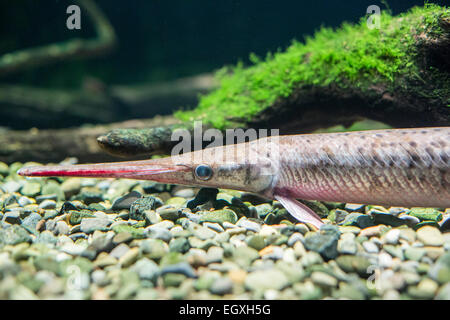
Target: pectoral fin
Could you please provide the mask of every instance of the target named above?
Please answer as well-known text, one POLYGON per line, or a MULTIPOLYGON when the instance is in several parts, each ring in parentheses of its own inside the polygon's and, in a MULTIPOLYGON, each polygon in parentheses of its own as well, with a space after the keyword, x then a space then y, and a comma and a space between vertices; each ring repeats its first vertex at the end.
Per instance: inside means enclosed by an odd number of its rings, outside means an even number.
POLYGON ((298 220, 305 223, 310 223, 316 227, 320 229, 320 226, 324 224, 318 215, 311 209, 305 205, 294 199, 278 195, 274 195, 274 198, 280 202, 286 209, 290 214, 298 220))

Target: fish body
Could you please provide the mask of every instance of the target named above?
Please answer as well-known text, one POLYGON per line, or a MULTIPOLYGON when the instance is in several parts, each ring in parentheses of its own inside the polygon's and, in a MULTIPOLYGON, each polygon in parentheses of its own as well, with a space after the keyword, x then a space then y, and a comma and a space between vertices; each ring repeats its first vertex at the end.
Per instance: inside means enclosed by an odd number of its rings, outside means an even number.
POLYGON ((324 223, 313 211, 295 199, 302 199, 396 206, 450 207, 450 127, 398 129, 335 133, 292 135, 268 137, 244 143, 211 148, 160 159, 111 163, 64 166, 47 166, 24 168, 18 171, 19 175, 36 176, 70 176, 126 178, 152 180, 167 183, 235 189, 257 193, 266 197, 279 200, 293 216, 299 220, 319 227, 324 223))

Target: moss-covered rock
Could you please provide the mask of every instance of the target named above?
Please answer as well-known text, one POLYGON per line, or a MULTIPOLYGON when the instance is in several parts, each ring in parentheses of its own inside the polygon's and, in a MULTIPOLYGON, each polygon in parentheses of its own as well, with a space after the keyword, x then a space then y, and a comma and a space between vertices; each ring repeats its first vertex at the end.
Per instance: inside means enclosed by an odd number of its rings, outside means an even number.
MULTIPOLYGON (((175 116, 184 121, 202 120, 218 128, 222 128, 245 125, 266 109, 274 106, 281 100, 288 99, 289 108, 301 105, 302 94, 298 89, 325 88, 338 91, 351 88, 388 104, 400 90, 402 93, 411 92, 417 97, 438 100, 437 106, 450 106, 450 78, 445 70, 445 53, 432 54, 425 65, 419 59, 430 46, 448 37, 441 35, 449 33, 449 9, 432 4, 427 4, 423 7, 415 7, 408 12, 395 17, 383 12, 380 18, 380 28, 368 28, 366 18, 362 18, 359 24, 353 25, 345 22, 338 30, 323 27, 312 37, 307 37, 304 43, 295 41, 284 52, 269 53, 264 60, 251 54, 250 59, 254 64, 246 68, 240 62, 233 68, 225 68, 216 73, 220 87, 208 95, 203 95, 196 109, 189 111, 178 111, 175 116), (433 87, 429 87, 429 81, 433 81, 433 87), (290 100, 295 93, 298 97, 290 100), (436 63, 431 62, 436 57, 436 63)), ((376 106, 377 102, 370 100, 369 105, 376 106)))

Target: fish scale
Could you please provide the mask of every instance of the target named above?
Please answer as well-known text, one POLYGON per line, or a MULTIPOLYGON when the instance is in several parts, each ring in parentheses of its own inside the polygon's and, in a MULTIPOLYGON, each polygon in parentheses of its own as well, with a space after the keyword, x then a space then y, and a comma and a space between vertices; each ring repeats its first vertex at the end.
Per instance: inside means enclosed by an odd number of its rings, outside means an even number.
POLYGON ((281 170, 290 174, 281 173, 275 187, 274 193, 281 192, 295 198, 332 201, 390 205, 450 207, 450 174, 449 170, 450 146, 450 128, 440 128, 408 129, 379 130, 344 133, 317 134, 284 136, 279 137, 281 170))

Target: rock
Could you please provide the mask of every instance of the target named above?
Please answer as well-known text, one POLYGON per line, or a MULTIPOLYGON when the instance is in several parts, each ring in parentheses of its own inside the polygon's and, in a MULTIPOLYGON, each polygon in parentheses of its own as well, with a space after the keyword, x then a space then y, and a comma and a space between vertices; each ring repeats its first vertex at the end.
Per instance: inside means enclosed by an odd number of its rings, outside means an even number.
POLYGON ((22 188, 21 189, 21 193, 26 196, 33 197, 37 195, 41 192, 41 184, 37 182, 26 181, 22 188))
POLYGON ((212 188, 201 188, 194 199, 187 202, 186 206, 191 210, 200 205, 204 204, 209 201, 211 201, 211 202, 215 200, 218 193, 218 189, 212 188))
POLYGON ((155 226, 150 226, 145 229, 145 234, 148 238, 159 239, 164 241, 168 243, 172 239, 172 235, 168 229, 167 231, 167 229, 155 226))
POLYGON ((444 238, 438 228, 433 227, 429 226, 425 226, 417 230, 416 235, 417 235, 417 239, 423 243, 427 246, 442 246, 444 243, 444 238))
POLYGON ((14 245, 25 242, 32 242, 32 239, 26 230, 22 227, 18 225, 12 225, 6 228, 3 228, 5 227, 0 228, 0 247, 4 245, 14 245))
POLYGON ((190 249, 190 245, 189 241, 185 238, 181 237, 181 238, 172 239, 169 244, 169 247, 170 251, 185 253, 190 249))
POLYGON ((370 213, 374 220, 373 220, 376 225, 380 224, 389 225, 395 227, 397 227, 406 224, 406 221, 387 212, 372 211, 371 213, 370 213))
POLYGON ((72 196, 75 195, 80 192, 81 188, 81 179, 79 178, 68 178, 62 183, 60 187, 65 196, 66 199, 68 199, 72 196))
POLYGON ((91 250, 97 254, 101 252, 108 252, 112 250, 114 246, 113 241, 114 234, 112 233, 108 233, 103 235, 102 235, 92 240, 87 249, 91 250))
POLYGON ((364 210, 365 205, 361 204, 356 204, 346 203, 344 209, 350 212, 356 211, 361 212, 365 211, 364 210))
POLYGON ((212 246, 208 249, 206 257, 206 263, 210 264, 211 263, 218 263, 222 262, 224 254, 224 249, 220 247, 216 246, 212 246))
POLYGON ((166 204, 172 207, 179 208, 180 208, 186 204, 186 199, 182 197, 172 197, 166 201, 166 204))
POLYGON ((209 289, 209 291, 213 294, 219 295, 223 295, 232 293, 233 287, 233 283, 229 278, 225 278, 221 277, 213 281, 209 289))
POLYGON ((365 299, 365 295, 359 289, 351 285, 346 283, 341 283, 338 290, 333 290, 332 295, 333 298, 338 299, 362 300, 365 299))
POLYGON ((139 254, 139 248, 138 248, 135 247, 130 249, 126 252, 119 258, 119 262, 121 265, 121 266, 125 268, 131 265, 135 262, 137 261, 139 254))
POLYGON ((167 190, 167 185, 151 181, 144 181, 140 183, 144 191, 149 194, 156 193, 161 193, 167 190))
POLYGON ((356 272, 357 273, 361 276, 367 276, 370 271, 369 268, 371 265, 370 261, 366 258, 362 256, 354 255, 343 255, 338 257, 337 257, 335 261, 342 270, 348 273, 352 272, 356 272))
POLYGON ((437 299, 435 300, 450 300, 450 283, 446 283, 440 288, 435 298, 437 299))
POLYGON ((126 243, 131 241, 132 239, 133 241, 133 237, 131 233, 125 231, 123 232, 118 233, 112 238, 112 242, 115 244, 126 243))
POLYGON ((106 272, 102 270, 96 269, 98 270, 94 270, 91 275, 92 282, 96 284, 101 287, 105 286, 105 285, 109 284, 110 281, 108 280, 106 272))
POLYGON ((48 199, 46 199, 39 204, 39 208, 42 209, 46 210, 49 209, 55 209, 56 207, 56 201, 48 199))
POLYGON ((248 230, 252 231, 256 233, 260 231, 261 227, 260 224, 257 223, 253 221, 251 221, 245 218, 241 218, 236 224, 237 226, 245 228, 247 230, 248 230))
POLYGON ((156 211, 152 210, 145 210, 144 213, 145 221, 149 224, 154 225, 152 224, 156 224, 162 221, 162 219, 158 213, 156 211))
POLYGON ((438 284, 434 281, 426 278, 419 282, 420 283, 416 286, 412 286, 408 287, 408 291, 407 289, 408 294, 414 298, 421 299, 430 299, 434 298, 438 288, 438 284))
POLYGON ((9 173, 9 167, 6 163, 2 162, 0 162, 0 175, 3 175, 1 176, 6 177, 9 173))
POLYGON ((261 235, 253 235, 248 238, 247 241, 246 240, 248 246, 258 251, 266 247, 265 240, 261 235))
POLYGON ((70 232, 70 228, 65 221, 59 221, 56 223, 55 232, 58 235, 68 235, 70 232))
POLYGON ((217 233, 210 229, 202 226, 196 228, 193 231, 194 236, 202 240, 204 240, 214 238, 217 233))
POLYGON ((326 218, 331 221, 339 224, 343 222, 349 213, 347 211, 340 209, 332 209, 329 213, 328 217, 326 218))
POLYGON ((221 233, 219 232, 224 232, 224 228, 218 223, 216 223, 204 222, 203 225, 205 227, 207 227, 215 231, 221 233))
POLYGON ((318 271, 314 271, 310 276, 312 281, 318 285, 326 287, 336 287, 338 283, 338 280, 334 277, 326 273, 318 271))
POLYGON ((427 208, 415 207, 410 209, 409 215, 417 218, 421 221, 424 221, 429 220, 437 222, 441 220, 442 218, 442 213, 437 210, 433 208, 427 208))
POLYGON ((10 181, 5 182, 7 183, 2 184, 1 188, 7 193, 11 193, 18 192, 19 190, 22 186, 22 184, 18 182, 12 180, 10 181))
POLYGON ((195 196, 195 193, 193 189, 192 188, 180 187, 175 190, 174 189, 173 195, 174 197, 191 198, 195 196))
POLYGON ((145 220, 145 217, 144 212, 147 210, 153 210, 157 208, 162 205, 162 204, 161 200, 155 197, 151 196, 145 196, 141 198, 134 201, 130 207, 130 217, 131 219, 140 220, 145 220))
POLYGON ((49 245, 53 245, 57 243, 57 238, 49 231, 44 231, 40 233, 39 233, 35 240, 34 239, 34 243, 43 243, 49 245))
POLYGON ((147 258, 143 258, 139 260, 130 268, 135 272, 137 272, 138 275, 141 280, 148 280, 155 284, 160 274, 160 269, 158 265, 153 261, 147 258))
POLYGON ((239 265, 243 267, 245 267, 249 266, 252 262, 258 258, 259 258, 259 253, 255 249, 248 247, 244 246, 240 246, 240 247, 235 248, 233 254, 233 261, 239 265))
POLYGON ((357 226, 361 228, 366 228, 372 226, 373 226, 373 220, 371 216, 357 212, 352 212, 346 216, 344 220, 341 224, 344 226, 357 226))
POLYGON ((314 251, 320 254, 323 258, 327 260, 336 258, 338 254, 337 247, 338 240, 340 235, 339 229, 335 226, 331 225, 323 225, 320 230, 320 233, 315 233, 309 236, 305 237, 304 246, 305 244, 306 249, 314 251))
POLYGON ((342 254, 352 254, 350 255, 356 254, 357 250, 357 247, 355 239, 355 235, 352 233, 347 233, 342 235, 340 240, 338 240, 337 249, 338 252, 342 254))
POLYGON ((370 241, 364 241, 362 244, 363 247, 366 252, 371 253, 377 253, 379 252, 379 248, 378 247, 374 242, 370 241))
POLYGON ((113 222, 108 218, 85 218, 81 220, 81 224, 80 227, 81 231, 87 233, 91 233, 97 230, 101 231, 105 231, 109 229, 108 226, 113 222))
POLYGON ((423 248, 409 247, 405 249, 404 254, 404 255, 407 260, 420 261, 423 256, 424 256, 426 252, 423 248))
POLYGON ((169 251, 169 248, 167 244, 163 241, 159 239, 146 239, 141 241, 140 245, 140 249, 142 253, 149 257, 149 258, 154 260, 158 260, 165 256, 169 251))
POLYGON ((413 216, 407 215, 409 214, 403 214, 405 215, 400 215, 399 218, 405 221, 405 222, 409 227, 413 227, 419 223, 420 221, 419 219, 413 216))
POLYGON ((119 211, 124 209, 129 210, 131 206, 134 202, 142 197, 141 193, 140 193, 136 191, 133 191, 123 196, 116 199, 113 203, 111 210, 115 211, 119 211))
POLYGON ((58 183, 54 181, 50 180, 48 180, 43 186, 41 191, 41 195, 36 197, 37 204, 47 199, 61 201, 65 200, 65 196, 63 191, 58 183))
POLYGON ((437 281, 442 284, 444 284, 450 282, 450 252, 448 252, 439 257, 439 258, 430 268, 428 272, 428 275, 433 279, 437 281))
POLYGON ((36 231, 36 228, 38 224, 42 219, 41 215, 37 214, 39 213, 32 212, 32 213, 23 219, 22 222, 21 226, 28 230, 29 232, 33 232, 36 231))
MULTIPOLYGON (((69 221, 71 225, 76 225, 81 223, 82 219, 89 218, 93 218, 96 216, 93 214, 88 210, 84 210, 78 211, 74 210, 70 210, 68 211, 69 221)), ((64 209, 60 210, 63 211, 63 210, 64 209)))
POLYGON ((179 262, 181 263, 171 264, 166 266, 161 269, 161 275, 166 275, 164 274, 172 273, 181 274, 189 278, 197 278, 197 276, 194 270, 188 263, 184 262, 179 262))
POLYGON ((262 204, 256 205, 255 207, 257 215, 259 218, 264 219, 268 214, 272 212, 273 208, 270 204, 266 203, 264 203, 262 204))
POLYGON ((450 216, 448 213, 447 215, 443 217, 442 221, 440 223, 439 222, 441 231, 445 232, 450 230, 450 216))
POLYGON ((30 198, 25 196, 21 196, 17 201, 18 204, 22 207, 24 207, 30 204, 35 203, 33 202, 35 201, 30 198))
POLYGON ((304 237, 302 233, 298 232, 293 232, 288 239, 287 244, 289 247, 293 247, 295 243, 299 241, 303 242, 304 241, 304 237))
POLYGON ((275 269, 270 269, 266 270, 259 270, 249 273, 245 279, 245 286, 250 290, 254 291, 263 292, 270 289, 277 290, 281 290, 286 287, 289 283, 288 279, 282 272, 275 269))
POLYGON ((71 255, 77 255, 77 256, 82 254, 86 248, 85 246, 73 243, 66 243, 59 249, 63 252, 65 252, 71 255))
POLYGON ((174 221, 181 217, 181 213, 179 209, 174 207, 171 205, 164 205, 166 206, 159 207, 156 211, 162 219, 174 221))
POLYGON ((227 209, 221 209, 223 210, 218 210, 206 212, 201 214, 199 222, 201 223, 204 222, 209 222, 218 223, 222 225, 223 225, 224 222, 227 222, 235 224, 237 222, 238 218, 236 214, 236 213, 231 210, 227 209))
POLYGON ((398 229, 391 229, 385 234, 384 235, 382 239, 384 240, 384 243, 396 245, 394 244, 397 244, 400 238, 400 230, 398 229))
POLYGON ((117 259, 119 259, 125 255, 130 249, 129 246, 123 243, 114 248, 110 253, 111 256, 117 259))
POLYGON ((97 189, 95 188, 82 188, 82 190, 76 195, 71 197, 71 200, 78 200, 82 202, 87 205, 93 204, 96 203, 103 201, 103 193, 97 189))
POLYGON ((126 232, 132 235, 133 239, 140 239, 145 237, 144 232, 145 234, 145 230, 142 228, 136 228, 132 226, 125 224, 116 224, 118 225, 114 225, 111 227, 114 232, 118 234, 119 233, 126 232))
POLYGON ((361 230, 359 234, 359 236, 364 237, 380 236, 383 231, 387 230, 387 227, 383 225, 376 225, 378 226, 369 227, 361 230))
POLYGON ((12 210, 14 211, 9 211, 5 213, 4 214, 2 220, 2 221, 7 222, 11 224, 20 224, 21 222, 20 216, 20 212, 16 210, 12 210))

